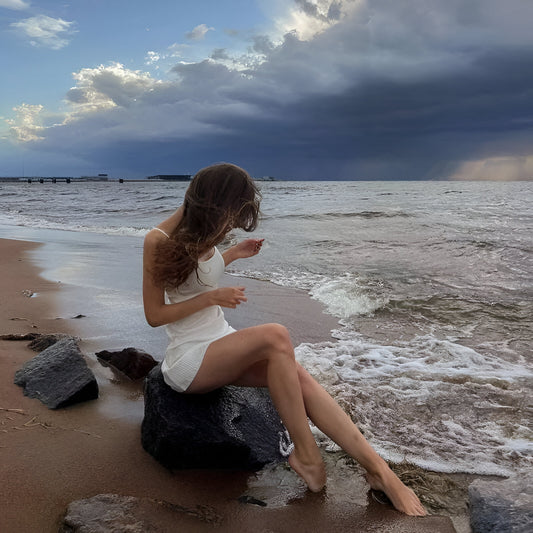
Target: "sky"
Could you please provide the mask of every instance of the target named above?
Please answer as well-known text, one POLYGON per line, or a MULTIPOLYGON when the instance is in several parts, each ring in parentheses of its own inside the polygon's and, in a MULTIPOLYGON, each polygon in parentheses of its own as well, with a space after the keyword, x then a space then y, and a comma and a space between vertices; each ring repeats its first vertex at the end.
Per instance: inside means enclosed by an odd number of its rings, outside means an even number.
POLYGON ((227 161, 240 165, 256 177, 272 176, 284 179, 444 179, 533 180, 533 0, 149 0, 0 0, 0 176, 75 176, 108 173, 110 177, 140 178, 157 174, 191 174, 211 163, 227 161))

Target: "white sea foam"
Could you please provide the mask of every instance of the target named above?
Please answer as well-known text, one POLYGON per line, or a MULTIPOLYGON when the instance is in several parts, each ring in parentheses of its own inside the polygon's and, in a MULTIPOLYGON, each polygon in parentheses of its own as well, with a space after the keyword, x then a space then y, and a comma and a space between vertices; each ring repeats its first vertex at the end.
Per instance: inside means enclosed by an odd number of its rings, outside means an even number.
POLYGON ((524 386, 533 374, 521 365, 504 361, 449 341, 427 336, 420 336, 394 345, 384 346, 367 341, 352 331, 340 330, 335 333, 338 341, 315 344, 301 344, 296 350, 298 359, 348 410, 375 447, 389 460, 407 460, 423 467, 441 471, 505 475, 531 463, 533 433, 527 426, 527 414, 524 405, 524 386))
POLYGON ((364 285, 358 277, 347 273, 341 277, 320 283, 314 286, 310 291, 311 296, 325 305, 329 313, 339 318, 348 318, 359 315, 370 315, 388 303, 388 299, 371 293, 364 285))
POLYGON ((261 271, 253 270, 240 270, 232 269, 228 271, 230 274, 242 277, 247 277, 260 280, 269 281, 277 285, 305 290, 308 291, 314 286, 321 283, 327 279, 324 275, 305 272, 294 269, 288 268, 285 270, 276 269, 272 270, 265 269, 261 271))
POLYGON ((77 223, 72 219, 65 221, 56 221, 48 219, 28 216, 11 213, 4 213, 0 218, 0 224, 4 225, 19 226, 31 228, 47 229, 65 231, 94 233, 98 234, 143 237, 148 233, 149 229, 124 226, 109 226, 87 225, 77 223))

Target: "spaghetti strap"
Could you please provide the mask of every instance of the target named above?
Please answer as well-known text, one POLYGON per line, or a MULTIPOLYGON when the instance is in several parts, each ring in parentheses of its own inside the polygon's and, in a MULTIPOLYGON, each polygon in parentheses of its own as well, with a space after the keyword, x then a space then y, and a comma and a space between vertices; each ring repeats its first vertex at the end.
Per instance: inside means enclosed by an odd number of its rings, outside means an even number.
POLYGON ((170 237, 165 231, 158 227, 154 227, 153 229, 158 231, 162 233, 164 235, 169 239, 170 239, 170 237))

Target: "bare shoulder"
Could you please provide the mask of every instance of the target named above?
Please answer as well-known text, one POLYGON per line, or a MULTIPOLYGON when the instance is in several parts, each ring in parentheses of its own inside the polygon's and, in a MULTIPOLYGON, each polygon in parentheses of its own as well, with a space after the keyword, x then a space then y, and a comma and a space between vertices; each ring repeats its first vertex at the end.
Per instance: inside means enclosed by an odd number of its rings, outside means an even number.
POLYGON ((169 239, 170 236, 179 223, 183 215, 183 206, 180 206, 171 216, 162 222, 147 233, 144 239, 144 249, 151 251, 155 250, 157 244, 169 239))
POLYGON ((157 230, 153 229, 147 233, 144 238, 144 252, 150 254, 154 253, 159 243, 169 239, 163 233, 157 230))

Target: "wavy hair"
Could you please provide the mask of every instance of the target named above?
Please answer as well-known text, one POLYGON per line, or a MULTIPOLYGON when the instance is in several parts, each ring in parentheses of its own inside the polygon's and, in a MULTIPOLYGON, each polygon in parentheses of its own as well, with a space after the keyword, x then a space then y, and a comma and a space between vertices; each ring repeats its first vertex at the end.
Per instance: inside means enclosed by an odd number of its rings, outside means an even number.
POLYGON ((161 241, 156 249, 156 255, 152 275, 155 283, 166 288, 178 288, 198 266, 198 259, 215 246, 221 243, 231 228, 240 228, 247 232, 253 231, 257 226, 259 218, 261 196, 257 187, 248 173, 238 166, 227 163, 220 163, 201 169, 193 178, 184 197, 182 218, 167 240, 161 241))

